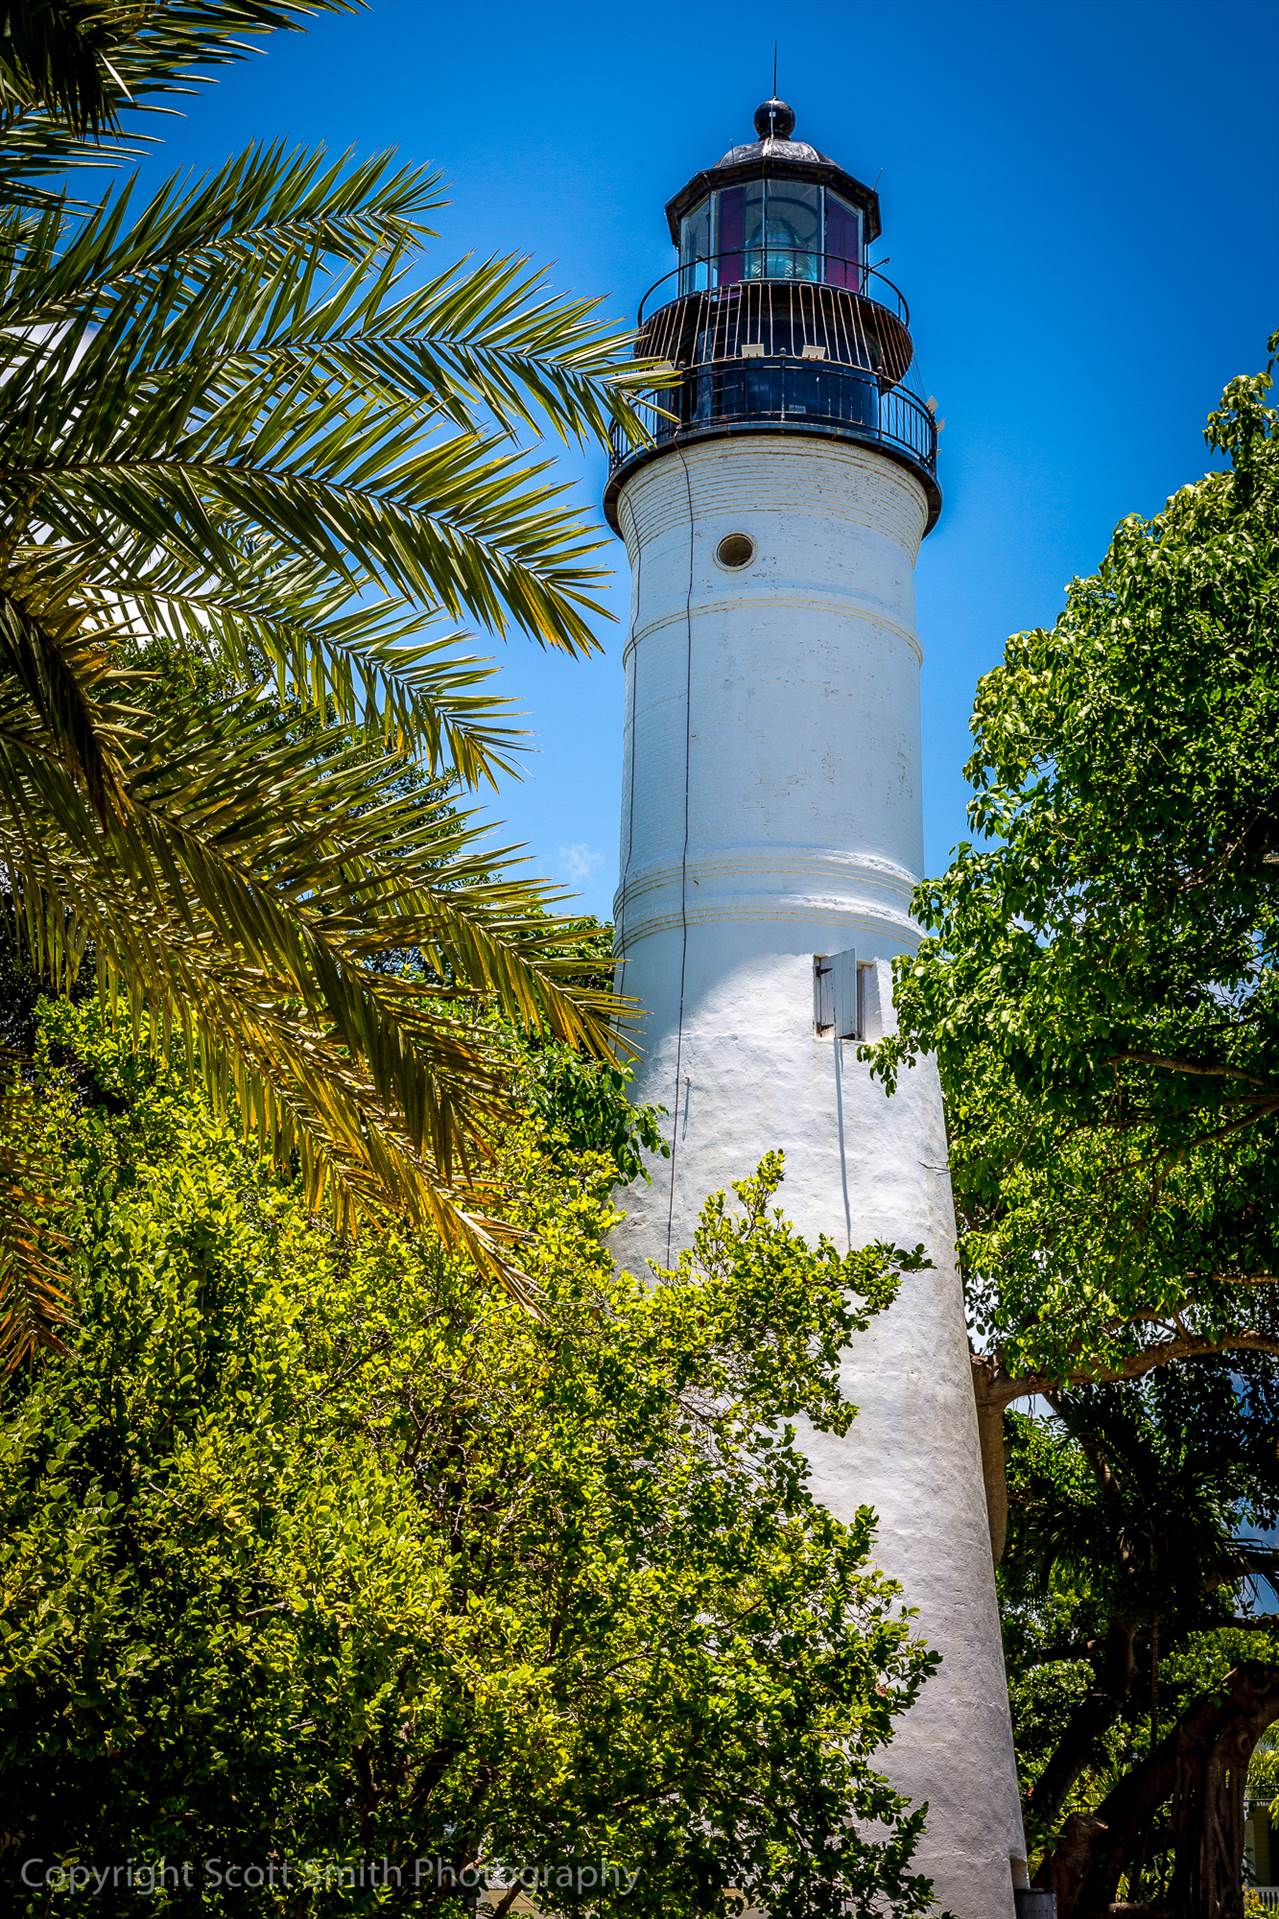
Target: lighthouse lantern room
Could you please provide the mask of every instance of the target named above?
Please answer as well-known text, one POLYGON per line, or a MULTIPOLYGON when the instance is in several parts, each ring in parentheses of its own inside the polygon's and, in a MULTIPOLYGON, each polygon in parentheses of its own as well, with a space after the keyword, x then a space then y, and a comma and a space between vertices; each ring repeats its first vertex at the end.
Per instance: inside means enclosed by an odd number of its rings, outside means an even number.
POLYGON ((867 261, 867 249, 881 233, 878 195, 808 144, 791 138, 795 117, 786 103, 770 99, 756 112, 757 142, 732 148, 716 166, 699 174, 667 205, 667 218, 680 263, 648 291, 639 313, 639 351, 678 370, 684 378, 648 409, 652 447, 629 453, 620 437, 605 506, 615 525, 616 497, 634 463, 673 440, 730 429, 792 429, 862 438, 914 470, 926 494, 930 529, 939 512, 936 420, 915 376, 908 305, 895 284, 867 261))

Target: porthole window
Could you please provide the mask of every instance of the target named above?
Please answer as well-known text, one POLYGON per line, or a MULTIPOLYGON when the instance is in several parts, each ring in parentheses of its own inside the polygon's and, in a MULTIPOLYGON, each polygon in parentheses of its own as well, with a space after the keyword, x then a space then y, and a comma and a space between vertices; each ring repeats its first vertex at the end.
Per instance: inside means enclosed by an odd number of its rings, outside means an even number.
POLYGON ((719 564, 730 570, 739 570, 749 565, 756 555, 755 541, 743 533, 733 533, 724 537, 717 546, 715 556, 719 564))

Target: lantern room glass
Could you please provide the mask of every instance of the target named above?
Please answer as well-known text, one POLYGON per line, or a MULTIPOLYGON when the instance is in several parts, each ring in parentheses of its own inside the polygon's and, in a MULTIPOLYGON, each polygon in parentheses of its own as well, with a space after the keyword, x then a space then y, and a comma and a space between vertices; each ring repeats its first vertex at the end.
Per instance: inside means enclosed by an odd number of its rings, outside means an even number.
POLYGON ((766 232, 762 277, 771 280, 819 281, 822 277, 823 249, 822 227, 823 223, 822 188, 802 182, 778 180, 768 182, 765 224, 766 232))
POLYGON ((825 195, 824 257, 825 263, 824 279, 828 284, 859 293, 862 289, 862 211, 828 190, 825 195))
POLYGON ((682 294, 753 280, 818 282, 860 292, 862 284, 862 211, 825 187, 794 179, 773 177, 718 189, 682 218, 680 232, 680 290, 682 294))
POLYGON ((680 291, 682 295, 703 290, 710 284, 712 246, 711 235, 712 197, 708 198, 682 218, 680 232, 680 291))

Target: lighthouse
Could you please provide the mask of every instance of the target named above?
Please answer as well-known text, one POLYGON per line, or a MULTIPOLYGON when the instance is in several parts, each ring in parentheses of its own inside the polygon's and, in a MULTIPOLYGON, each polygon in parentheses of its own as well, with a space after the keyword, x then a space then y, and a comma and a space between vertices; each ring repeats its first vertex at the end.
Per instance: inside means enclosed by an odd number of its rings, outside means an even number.
POLYGON ((888 1097, 857 1054, 892 1026, 891 960, 918 942, 909 899, 922 870, 921 742, 913 567, 940 510, 935 411, 918 386, 906 299, 867 259, 881 229, 878 194, 795 135, 792 109, 772 98, 755 113, 756 136, 684 185, 665 208, 678 263, 640 308, 640 349, 680 375, 655 398, 648 444, 617 443, 604 506, 631 563, 619 885, 614 911, 623 989, 644 1008, 636 1097, 665 1109, 670 1152, 632 1194, 618 1249, 635 1269, 688 1245, 704 1198, 750 1173, 766 1150, 785 1151, 784 1209, 807 1238, 924 1245, 931 1263, 844 1356, 844 1392, 861 1410, 848 1437, 809 1436, 814 1492, 837 1516, 875 1508, 878 1562, 897 1580, 941 1666, 899 1728, 885 1762, 894 1786, 929 1809, 918 1861, 955 1919, 1010 1919, 1026 1871, 937 1073, 925 1060, 888 1097))

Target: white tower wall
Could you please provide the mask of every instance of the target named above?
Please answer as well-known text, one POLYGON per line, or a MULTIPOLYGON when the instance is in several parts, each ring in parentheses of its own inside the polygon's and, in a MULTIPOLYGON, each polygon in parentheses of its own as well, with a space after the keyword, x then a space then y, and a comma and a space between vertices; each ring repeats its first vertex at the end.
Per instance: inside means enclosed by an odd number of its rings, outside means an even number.
POLYGON ((855 1053, 813 1030, 813 955, 857 949, 869 1037, 891 1020, 889 960, 918 940, 907 906, 922 863, 921 760, 913 569, 928 510, 922 486, 890 457, 840 440, 784 433, 739 433, 666 450, 624 481, 617 510, 634 577, 628 648, 621 885, 615 905, 624 989, 647 1009, 636 1097, 668 1108, 673 1157, 652 1164, 652 1186, 631 1188, 618 1251, 635 1269, 686 1246, 705 1195, 749 1173, 767 1149, 785 1150, 784 1208, 806 1237, 826 1232, 841 1246, 878 1238, 925 1246, 934 1270, 906 1277, 897 1303, 845 1354, 844 1387, 861 1411, 847 1439, 810 1435, 815 1492, 839 1516, 869 1502, 879 1514, 877 1557, 919 1612, 919 1630, 944 1661, 896 1736, 885 1765, 898 1789, 931 1807, 919 1861, 956 1919, 1008 1919, 1016 1861, 1024 1854, 954 1231, 940 1091, 932 1064, 921 1065, 890 1100, 855 1053), (739 571, 719 565, 715 548, 731 532, 755 541, 755 560, 739 571))

